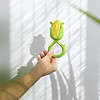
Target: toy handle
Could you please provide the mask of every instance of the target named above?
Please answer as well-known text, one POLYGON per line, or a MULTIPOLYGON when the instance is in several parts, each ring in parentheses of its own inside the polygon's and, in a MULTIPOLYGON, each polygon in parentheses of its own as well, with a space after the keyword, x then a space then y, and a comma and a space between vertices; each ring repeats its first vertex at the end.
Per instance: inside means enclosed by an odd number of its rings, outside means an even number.
POLYGON ((54 54, 53 57, 56 58, 60 58, 61 57, 66 53, 66 49, 65 45, 61 44, 60 42, 55 40, 55 41, 52 42, 48 48, 48 50, 49 52, 55 43, 56 45, 56 43, 60 45, 62 49, 62 53, 61 53, 57 55, 54 54))

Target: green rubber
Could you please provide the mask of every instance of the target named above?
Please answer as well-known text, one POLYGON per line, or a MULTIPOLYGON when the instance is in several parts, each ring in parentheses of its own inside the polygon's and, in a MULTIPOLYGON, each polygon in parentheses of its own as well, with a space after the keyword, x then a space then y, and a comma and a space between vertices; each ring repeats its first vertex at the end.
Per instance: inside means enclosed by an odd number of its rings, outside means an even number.
POLYGON ((59 54, 58 55, 54 54, 53 57, 55 58, 59 58, 63 56, 66 52, 66 48, 65 45, 62 44, 58 41, 62 39, 63 35, 63 24, 65 23, 61 23, 60 26, 59 34, 56 38, 54 35, 53 28, 53 22, 50 22, 51 26, 50 31, 50 35, 53 40, 54 40, 50 45, 48 48, 48 50, 49 52, 56 43, 61 46, 62 50, 63 51, 59 54))
POLYGON ((55 58, 59 58, 63 56, 66 52, 66 48, 65 45, 62 44, 58 41, 53 41, 48 48, 48 50, 49 52, 56 43, 60 45, 62 49, 62 53, 58 54, 60 55, 55 55, 54 53, 53 57, 55 58))

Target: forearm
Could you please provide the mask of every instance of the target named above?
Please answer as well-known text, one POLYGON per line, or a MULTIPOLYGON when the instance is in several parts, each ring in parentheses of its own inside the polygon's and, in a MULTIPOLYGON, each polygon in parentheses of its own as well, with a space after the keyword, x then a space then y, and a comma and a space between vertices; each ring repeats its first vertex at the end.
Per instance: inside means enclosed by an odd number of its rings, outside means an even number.
POLYGON ((12 80, 11 80, 7 83, 4 85, 0 86, 0 93, 1 91, 0 96, 0 100, 16 100, 20 98, 33 84, 35 84, 36 81, 41 77, 49 74, 55 71, 56 71, 56 59, 51 56, 53 56, 53 52, 49 51, 51 52, 44 51, 43 50, 44 54, 40 53, 40 57, 38 59, 38 63, 35 67, 31 69, 31 71, 22 77, 12 80))
POLYGON ((11 99, 6 98, 8 99, 1 99, 0 97, 0 100, 15 100, 16 98, 16 100, 20 98, 34 83, 41 77, 41 73, 40 69, 37 68, 39 67, 36 67, 32 68, 30 72, 23 76, 23 77, 15 79, 16 80, 12 80, 7 83, 4 85, 0 86, 0 91, 3 93, 0 94, 2 98, 3 96, 1 95, 5 95, 5 97, 9 96, 10 98, 11 99))
POLYGON ((0 90, 0 100, 16 100, 16 98, 12 95, 8 93, 8 92, 4 90, 0 90))

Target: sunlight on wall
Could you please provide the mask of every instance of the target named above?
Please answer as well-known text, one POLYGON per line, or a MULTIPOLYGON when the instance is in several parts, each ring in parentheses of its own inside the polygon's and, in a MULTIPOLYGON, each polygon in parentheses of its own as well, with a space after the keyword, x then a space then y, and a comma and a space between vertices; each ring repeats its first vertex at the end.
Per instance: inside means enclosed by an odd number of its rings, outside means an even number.
MULTIPOLYGON (((84 78, 83 73, 86 66, 85 56, 86 54, 86 16, 82 14, 81 14, 76 10, 68 5, 67 0, 10 0, 10 62, 12 70, 12 77, 16 75, 17 73, 17 69, 19 69, 18 75, 19 74, 24 73, 24 71, 28 71, 32 66, 32 61, 34 62, 35 59, 39 54, 44 48, 47 49, 52 40, 49 35, 49 31, 50 23, 48 22, 58 19, 64 22, 64 36, 61 42, 66 44, 67 52, 65 56, 61 58, 57 59, 57 66, 58 70, 57 73, 52 74, 49 76, 44 77, 39 80, 21 99, 22 100, 33 100, 65 100, 65 98, 68 98, 68 100, 84 100, 84 91, 85 93, 83 78, 84 78)), ((72 3, 80 7, 85 10, 87 10, 87 0, 70 0, 71 2, 72 3)), ((55 46, 55 49, 59 48, 57 49, 58 53, 60 50, 59 46, 55 46)))

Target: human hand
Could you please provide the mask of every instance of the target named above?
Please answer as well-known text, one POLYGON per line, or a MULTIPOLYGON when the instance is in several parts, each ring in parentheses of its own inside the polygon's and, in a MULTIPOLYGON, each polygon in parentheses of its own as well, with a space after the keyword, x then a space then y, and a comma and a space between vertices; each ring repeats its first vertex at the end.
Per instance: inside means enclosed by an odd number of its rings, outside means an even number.
POLYGON ((40 70, 41 77, 42 76, 44 76, 56 71, 56 59, 52 57, 53 55, 53 51, 49 51, 49 52, 45 50, 44 49, 42 53, 41 51, 39 58, 38 56, 38 62, 36 66, 38 69, 39 70, 40 70))

